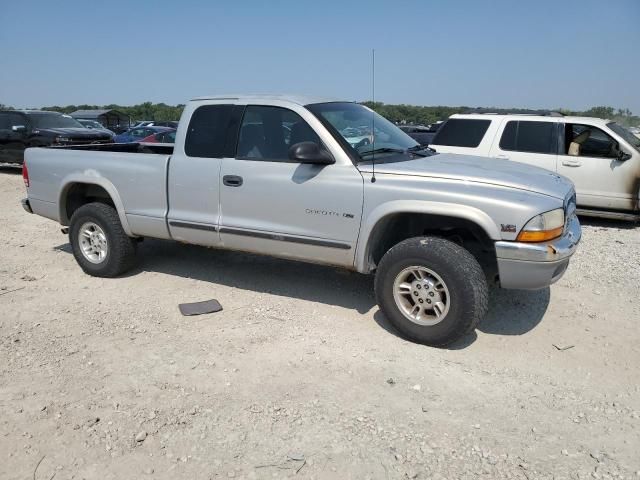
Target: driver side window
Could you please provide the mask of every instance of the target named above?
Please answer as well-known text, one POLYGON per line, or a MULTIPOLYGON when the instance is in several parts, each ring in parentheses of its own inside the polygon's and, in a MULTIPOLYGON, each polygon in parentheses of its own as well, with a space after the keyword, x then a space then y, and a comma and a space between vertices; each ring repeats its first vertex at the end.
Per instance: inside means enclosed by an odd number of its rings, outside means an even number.
POLYGON ((593 126, 580 124, 566 124, 565 131, 565 154, 570 156, 585 157, 612 158, 617 158, 618 143, 611 137, 599 128, 593 126))
POLYGON ((317 134, 298 114, 285 108, 278 107, 249 105, 245 111, 240 130, 236 156, 241 159, 289 162, 288 150, 292 145, 302 142, 316 142, 322 149, 322 144, 317 134))

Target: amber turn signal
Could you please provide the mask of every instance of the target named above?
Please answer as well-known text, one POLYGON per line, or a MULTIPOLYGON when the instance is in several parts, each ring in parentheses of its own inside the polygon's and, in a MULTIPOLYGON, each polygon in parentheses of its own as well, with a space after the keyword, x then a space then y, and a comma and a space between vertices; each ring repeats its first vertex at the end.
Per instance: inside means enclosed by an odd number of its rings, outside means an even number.
POLYGON ((560 227, 549 230, 539 231, 521 231, 517 238, 517 241, 528 242, 541 242, 551 240, 556 238, 560 236, 563 232, 563 227, 560 227))

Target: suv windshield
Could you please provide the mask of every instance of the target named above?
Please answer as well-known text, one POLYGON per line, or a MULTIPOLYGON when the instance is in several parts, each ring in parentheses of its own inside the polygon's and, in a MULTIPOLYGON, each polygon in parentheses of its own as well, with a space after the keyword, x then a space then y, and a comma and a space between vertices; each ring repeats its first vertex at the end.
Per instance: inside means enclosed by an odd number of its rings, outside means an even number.
POLYGON ((640 152, 640 139, 633 134, 626 128, 615 122, 607 123, 607 125, 610 129, 621 137, 634 148, 640 152))
POLYGON ((370 109, 360 104, 343 102, 306 105, 307 107, 334 135, 338 134, 353 152, 357 154, 361 159, 369 159, 371 153, 380 154, 393 154, 404 153, 408 150, 415 151, 421 148, 419 144, 395 125, 370 109))
POLYGON ((28 115, 30 120, 34 127, 43 129, 52 128, 85 128, 78 121, 67 115, 52 113, 38 113, 28 115))

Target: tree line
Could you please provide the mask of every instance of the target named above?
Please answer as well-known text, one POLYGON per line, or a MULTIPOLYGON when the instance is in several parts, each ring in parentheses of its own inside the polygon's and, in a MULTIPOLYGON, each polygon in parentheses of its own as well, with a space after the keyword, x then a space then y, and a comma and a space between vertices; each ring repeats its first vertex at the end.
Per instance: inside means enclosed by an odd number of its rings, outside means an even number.
MULTIPOLYGON (((396 123, 403 123, 421 125, 428 125, 443 120, 456 113, 464 113, 477 111, 481 112, 506 113, 511 112, 535 114, 539 114, 542 110, 537 110, 517 108, 493 108, 479 107, 475 108, 466 106, 453 107, 443 106, 418 106, 401 104, 397 105, 377 102, 362 102, 364 104, 389 120, 396 123)), ((640 116, 634 114, 628 109, 617 109, 607 106, 597 106, 584 111, 576 111, 560 108, 552 110, 565 115, 594 117, 610 119, 626 126, 640 126, 640 116)))
MULTIPOLYGON (((387 104, 379 102, 361 102, 392 122, 422 125, 428 125, 438 121, 447 119, 452 114, 479 110, 487 112, 504 113, 508 111, 517 111, 521 113, 539 113, 539 110, 523 109, 475 108, 464 106, 453 107, 445 106, 421 106, 401 104, 387 104)), ((126 114, 133 120, 152 120, 159 121, 178 120, 184 108, 184 103, 173 106, 162 103, 145 102, 140 104, 131 106, 125 106, 113 104, 99 106, 95 105, 88 105, 46 106, 41 109, 65 113, 71 113, 76 110, 99 109, 114 109, 126 114)), ((634 114, 628 109, 618 109, 608 106, 596 106, 584 111, 574 111, 560 108, 555 110, 566 115, 572 115, 605 118, 610 119, 627 126, 640 126, 640 116, 634 114)), ((11 109, 11 107, 0 104, 0 109, 11 109)))

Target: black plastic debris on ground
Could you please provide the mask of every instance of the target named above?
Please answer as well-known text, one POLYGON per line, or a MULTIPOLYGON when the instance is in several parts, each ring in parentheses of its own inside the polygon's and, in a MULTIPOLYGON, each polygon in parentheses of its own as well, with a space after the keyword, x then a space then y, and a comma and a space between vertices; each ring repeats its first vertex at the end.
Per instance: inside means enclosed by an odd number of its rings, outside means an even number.
POLYGON ((214 299, 210 300, 198 302, 179 304, 179 310, 183 316, 189 316, 198 315, 217 312, 223 309, 220 303, 217 300, 214 299))

